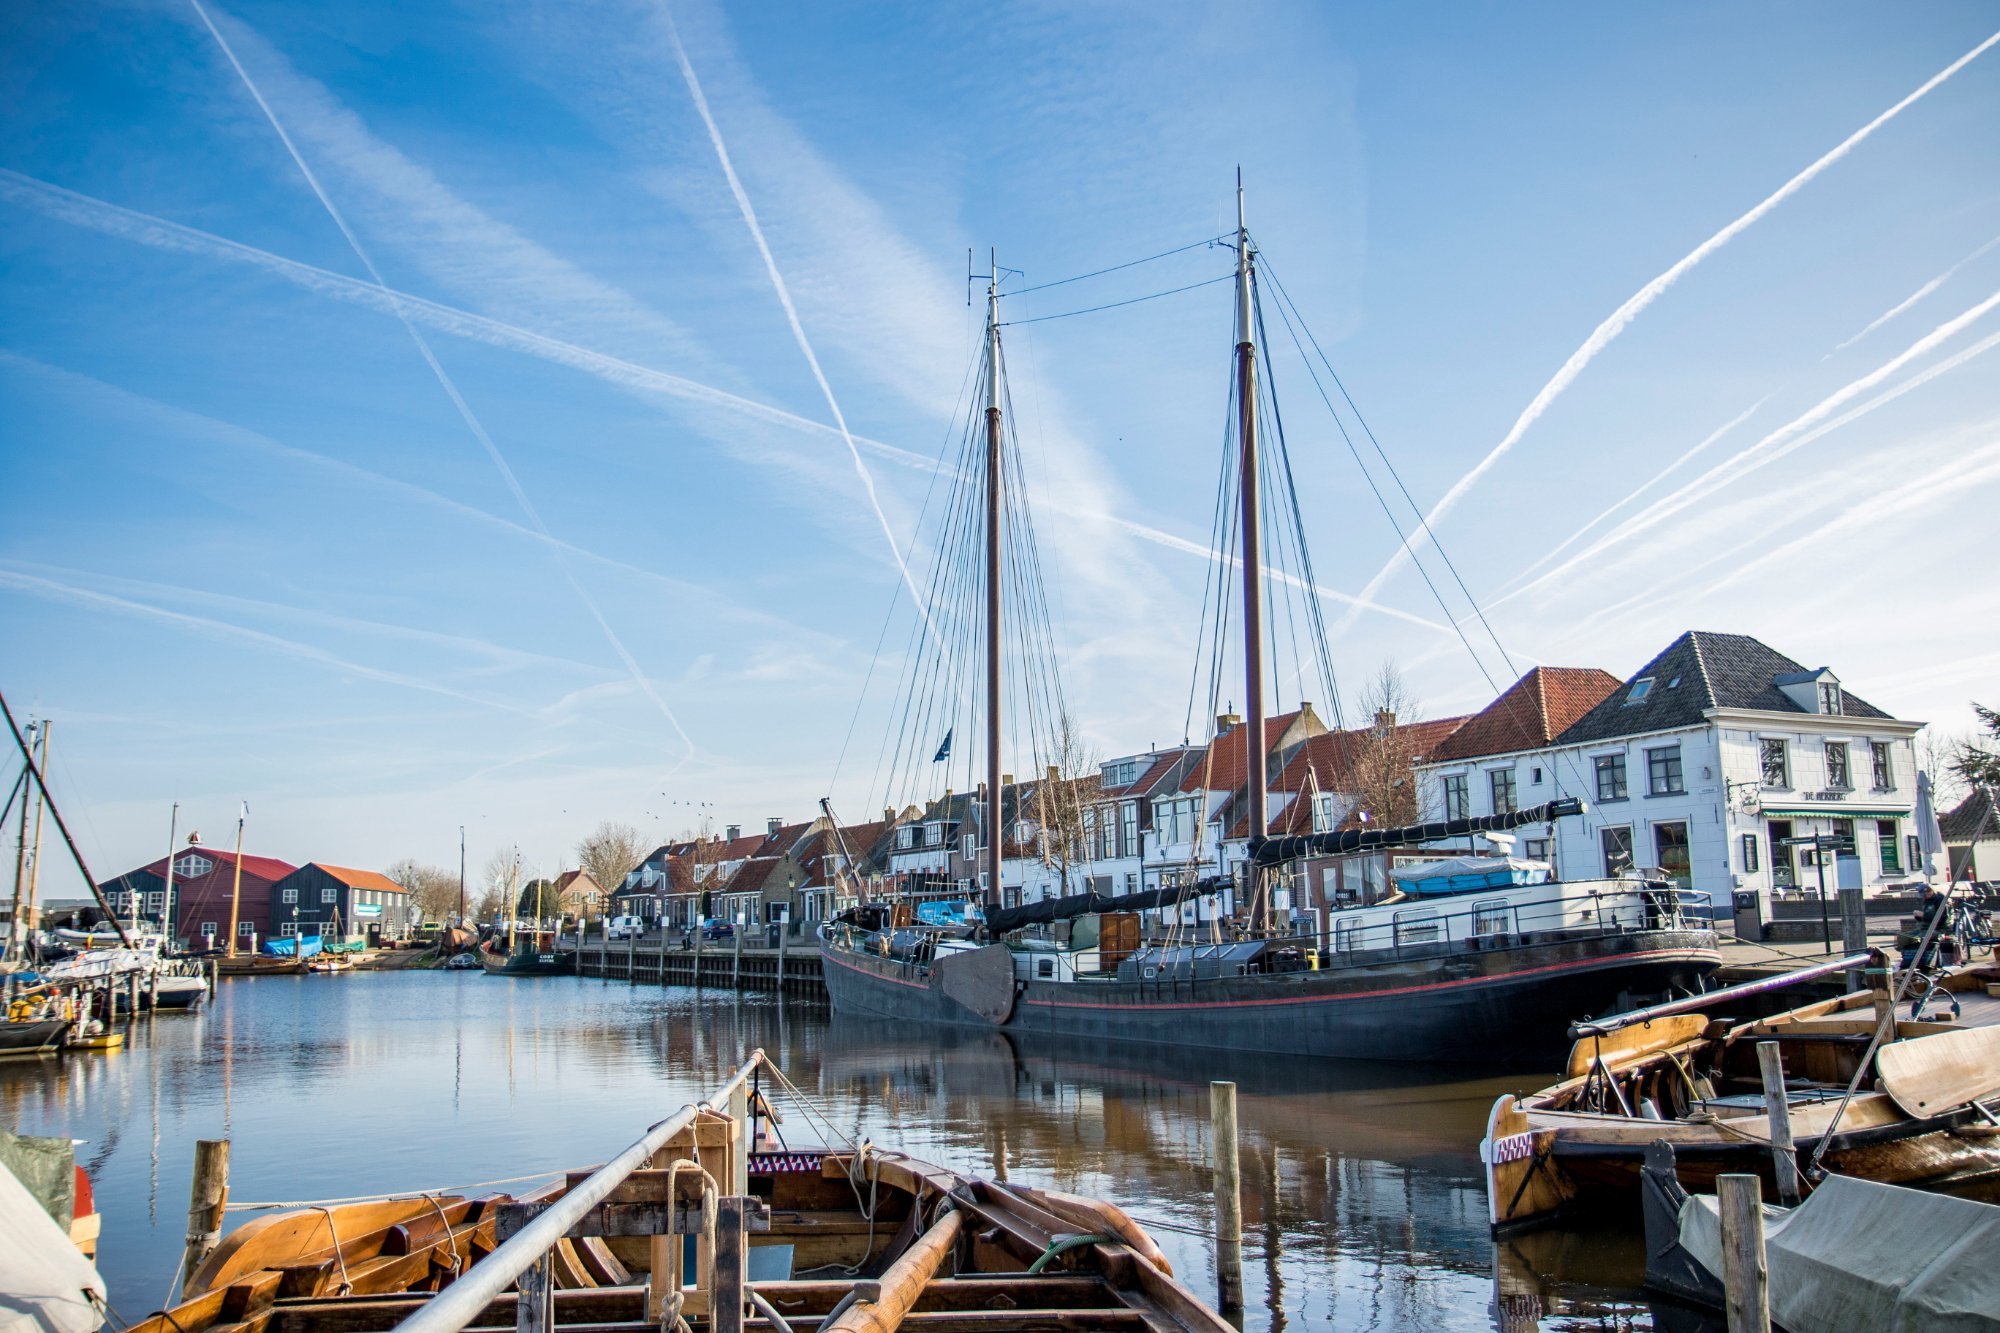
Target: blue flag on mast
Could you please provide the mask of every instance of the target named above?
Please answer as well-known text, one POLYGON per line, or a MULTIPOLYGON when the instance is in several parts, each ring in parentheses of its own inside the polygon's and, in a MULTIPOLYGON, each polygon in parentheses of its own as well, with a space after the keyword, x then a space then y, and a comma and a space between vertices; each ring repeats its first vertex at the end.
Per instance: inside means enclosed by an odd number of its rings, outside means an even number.
POLYGON ((934 756, 933 763, 943 762, 948 759, 951 751, 953 735, 953 729, 949 729, 941 745, 934 756))

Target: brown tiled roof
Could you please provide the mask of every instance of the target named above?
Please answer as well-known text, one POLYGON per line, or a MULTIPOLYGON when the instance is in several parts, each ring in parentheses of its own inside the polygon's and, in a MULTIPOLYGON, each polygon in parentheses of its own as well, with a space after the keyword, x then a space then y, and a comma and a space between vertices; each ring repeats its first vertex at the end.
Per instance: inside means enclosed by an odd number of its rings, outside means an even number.
POLYGON ((1982 785, 1973 788, 1965 799, 1939 819, 1940 830, 1946 841, 1967 843, 2000 838, 2000 800, 1992 787, 1982 785))
POLYGON ((406 889, 378 872, 354 869, 316 862, 310 864, 351 888, 407 893, 406 889))
POLYGON ((1594 668, 1534 667, 1485 709, 1473 716, 1428 754, 1430 760, 1454 760, 1545 747, 1617 690, 1622 683, 1608 672, 1594 668))
MULTIPOLYGON (((1194 762, 1178 788, 1184 793, 1208 790, 1231 791, 1246 784, 1249 770, 1246 758, 1248 724, 1238 723, 1211 741, 1205 759, 1194 762)), ((1300 713, 1296 711, 1265 719, 1263 753, 1268 756, 1288 729, 1299 719, 1300 713)))
MULTIPOLYGON (((1270 785, 1273 791, 1348 790, 1353 780, 1355 764, 1364 752, 1364 742, 1373 732, 1368 728, 1323 733, 1305 740, 1270 785)), ((1396 728, 1413 755, 1421 759, 1432 755, 1471 719, 1465 715, 1401 723, 1396 728)))
POLYGON ((754 857, 745 861, 725 884, 721 885, 717 891, 728 894, 748 893, 761 891, 780 862, 780 857, 754 857))

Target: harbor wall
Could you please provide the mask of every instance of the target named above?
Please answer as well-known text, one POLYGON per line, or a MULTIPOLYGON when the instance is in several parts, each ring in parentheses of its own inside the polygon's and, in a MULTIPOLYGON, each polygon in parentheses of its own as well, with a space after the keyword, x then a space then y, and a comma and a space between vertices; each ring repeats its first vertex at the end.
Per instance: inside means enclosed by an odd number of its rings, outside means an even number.
POLYGON ((769 992, 822 1001, 827 998, 817 946, 810 938, 787 937, 782 948, 745 945, 739 950, 732 941, 717 941, 697 951, 659 940, 615 941, 587 940, 574 950, 575 972, 580 976, 642 984, 693 986, 769 992))

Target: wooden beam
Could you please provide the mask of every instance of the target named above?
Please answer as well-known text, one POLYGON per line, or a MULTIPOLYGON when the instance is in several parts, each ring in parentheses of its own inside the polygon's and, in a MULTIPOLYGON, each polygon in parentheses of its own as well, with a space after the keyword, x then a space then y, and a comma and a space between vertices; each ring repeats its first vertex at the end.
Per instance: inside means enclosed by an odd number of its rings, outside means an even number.
POLYGON ((879 1278, 876 1299, 859 1301, 825 1327, 838 1333, 892 1333, 904 1325, 905 1319, 946 1256, 955 1250, 964 1221, 956 1209, 947 1212, 879 1278))

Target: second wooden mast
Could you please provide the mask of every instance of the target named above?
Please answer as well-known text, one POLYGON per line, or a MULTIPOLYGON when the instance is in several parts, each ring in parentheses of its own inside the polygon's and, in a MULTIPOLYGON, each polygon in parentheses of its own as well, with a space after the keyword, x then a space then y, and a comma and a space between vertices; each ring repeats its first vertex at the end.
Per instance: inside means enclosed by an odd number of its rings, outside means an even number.
POLYGON ((1001 637, 1003 429, 1000 384, 1000 342, 997 287, 997 255, 990 262, 986 340, 987 365, 985 526, 987 707, 984 797, 986 904, 997 907, 1002 904, 1001 876, 1003 844, 1001 833, 1002 643, 1001 637))
MULTIPOLYGON (((1263 658, 1260 475, 1257 429, 1256 351, 1254 333, 1254 257, 1247 235, 1240 170, 1238 181, 1236 392, 1238 410, 1242 595, 1246 689, 1245 730, 1248 840, 1252 854, 1269 831, 1263 658)), ((1261 933, 1269 927, 1269 909, 1262 882, 1263 876, 1254 857, 1246 863, 1246 890, 1250 898, 1253 930, 1261 933)))

